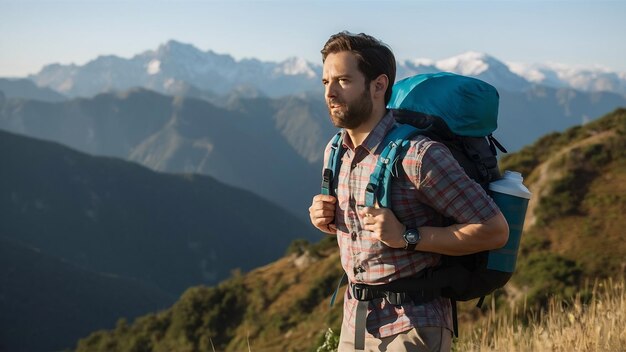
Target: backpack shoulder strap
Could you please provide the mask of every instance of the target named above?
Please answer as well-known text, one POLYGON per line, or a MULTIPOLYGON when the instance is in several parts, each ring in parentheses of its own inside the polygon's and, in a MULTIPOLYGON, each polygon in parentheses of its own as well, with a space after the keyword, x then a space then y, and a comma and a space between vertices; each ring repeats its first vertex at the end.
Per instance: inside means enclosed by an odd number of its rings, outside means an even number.
POLYGON ((338 176, 341 165, 341 158, 343 154, 342 139, 342 132, 340 131, 330 140, 331 147, 326 165, 323 173, 323 177, 321 189, 321 193, 325 195, 331 195, 336 196, 335 189, 337 183, 336 180, 338 176))
POLYGON ((374 171, 370 176, 370 181, 366 187, 365 196, 365 206, 372 207, 377 203, 382 207, 386 208, 390 206, 390 194, 389 190, 392 176, 398 176, 394 171, 397 161, 400 160, 402 152, 406 150, 409 144, 410 138, 420 132, 418 128, 405 124, 396 124, 390 132, 386 136, 380 144, 384 148, 379 157, 374 171))

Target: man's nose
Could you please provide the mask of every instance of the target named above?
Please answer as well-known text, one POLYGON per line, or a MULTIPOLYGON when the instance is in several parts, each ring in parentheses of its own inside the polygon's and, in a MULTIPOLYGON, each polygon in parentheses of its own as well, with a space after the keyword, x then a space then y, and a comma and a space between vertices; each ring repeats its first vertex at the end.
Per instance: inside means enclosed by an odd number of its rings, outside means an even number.
POLYGON ((331 98, 336 97, 336 83, 330 82, 328 82, 325 87, 325 95, 327 98, 331 98))

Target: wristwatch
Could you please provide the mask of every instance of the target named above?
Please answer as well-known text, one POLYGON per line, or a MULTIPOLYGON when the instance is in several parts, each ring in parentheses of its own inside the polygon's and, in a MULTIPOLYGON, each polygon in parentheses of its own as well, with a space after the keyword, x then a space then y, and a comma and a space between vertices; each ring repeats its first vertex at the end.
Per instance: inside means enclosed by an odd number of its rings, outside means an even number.
POLYGON ((421 235, 417 229, 408 229, 404 232, 403 237, 406 243, 404 249, 413 251, 421 239, 421 235))

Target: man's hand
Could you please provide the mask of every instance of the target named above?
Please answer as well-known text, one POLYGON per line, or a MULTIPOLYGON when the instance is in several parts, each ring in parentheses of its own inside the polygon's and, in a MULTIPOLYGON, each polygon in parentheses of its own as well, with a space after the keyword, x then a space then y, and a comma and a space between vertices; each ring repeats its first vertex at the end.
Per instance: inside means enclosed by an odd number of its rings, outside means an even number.
POLYGON ((335 215, 336 198, 332 196, 319 194, 313 197, 312 204, 309 209, 311 223, 322 232, 329 234, 336 235, 337 229, 333 223, 335 215))
POLYGON ((392 211, 387 208, 379 208, 365 207, 359 211, 363 224, 363 228, 368 231, 372 232, 374 238, 375 238, 382 242, 389 247, 394 248, 404 248, 406 245, 403 235, 406 230, 406 226, 400 222, 392 211))

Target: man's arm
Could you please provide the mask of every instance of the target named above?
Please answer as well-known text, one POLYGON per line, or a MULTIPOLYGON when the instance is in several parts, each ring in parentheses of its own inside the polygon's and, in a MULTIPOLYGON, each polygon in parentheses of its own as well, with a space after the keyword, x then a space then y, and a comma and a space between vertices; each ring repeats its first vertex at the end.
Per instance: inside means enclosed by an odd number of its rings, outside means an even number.
MULTIPOLYGON (((505 245, 508 239, 509 230, 508 225, 502 213, 498 211, 496 215, 482 223, 472 224, 456 224, 445 227, 434 227, 426 226, 417 228, 421 235, 421 240, 415 250, 458 256, 499 248, 505 245)), ((406 244, 403 235, 407 227, 399 221, 390 209, 384 208, 367 208, 362 209, 360 214, 363 219, 364 229, 372 232, 373 236, 391 248, 404 248, 406 244)))
POLYGON ((418 228, 422 237, 420 243, 416 246, 416 250, 439 253, 449 255, 464 255, 503 247, 508 240, 509 230, 508 224, 502 213, 498 213, 483 223, 477 224, 457 224, 446 227, 422 227, 418 228))
MULTIPOLYGON (((414 147, 408 151, 403 163, 403 167, 409 180, 415 185, 418 199, 446 217, 456 220, 457 224, 445 227, 422 226, 415 224, 422 237, 420 243, 416 246, 416 250, 452 255, 464 255, 502 247, 508 240, 508 225, 505 218, 492 200, 479 185, 468 177, 447 148, 439 143, 430 142, 420 149, 414 147)), ((403 248, 406 244, 402 235, 406 228, 389 209, 364 208, 361 215, 367 230, 371 231, 384 243, 393 248, 403 248)), ((405 222, 409 226, 413 225, 409 222, 405 222)))

